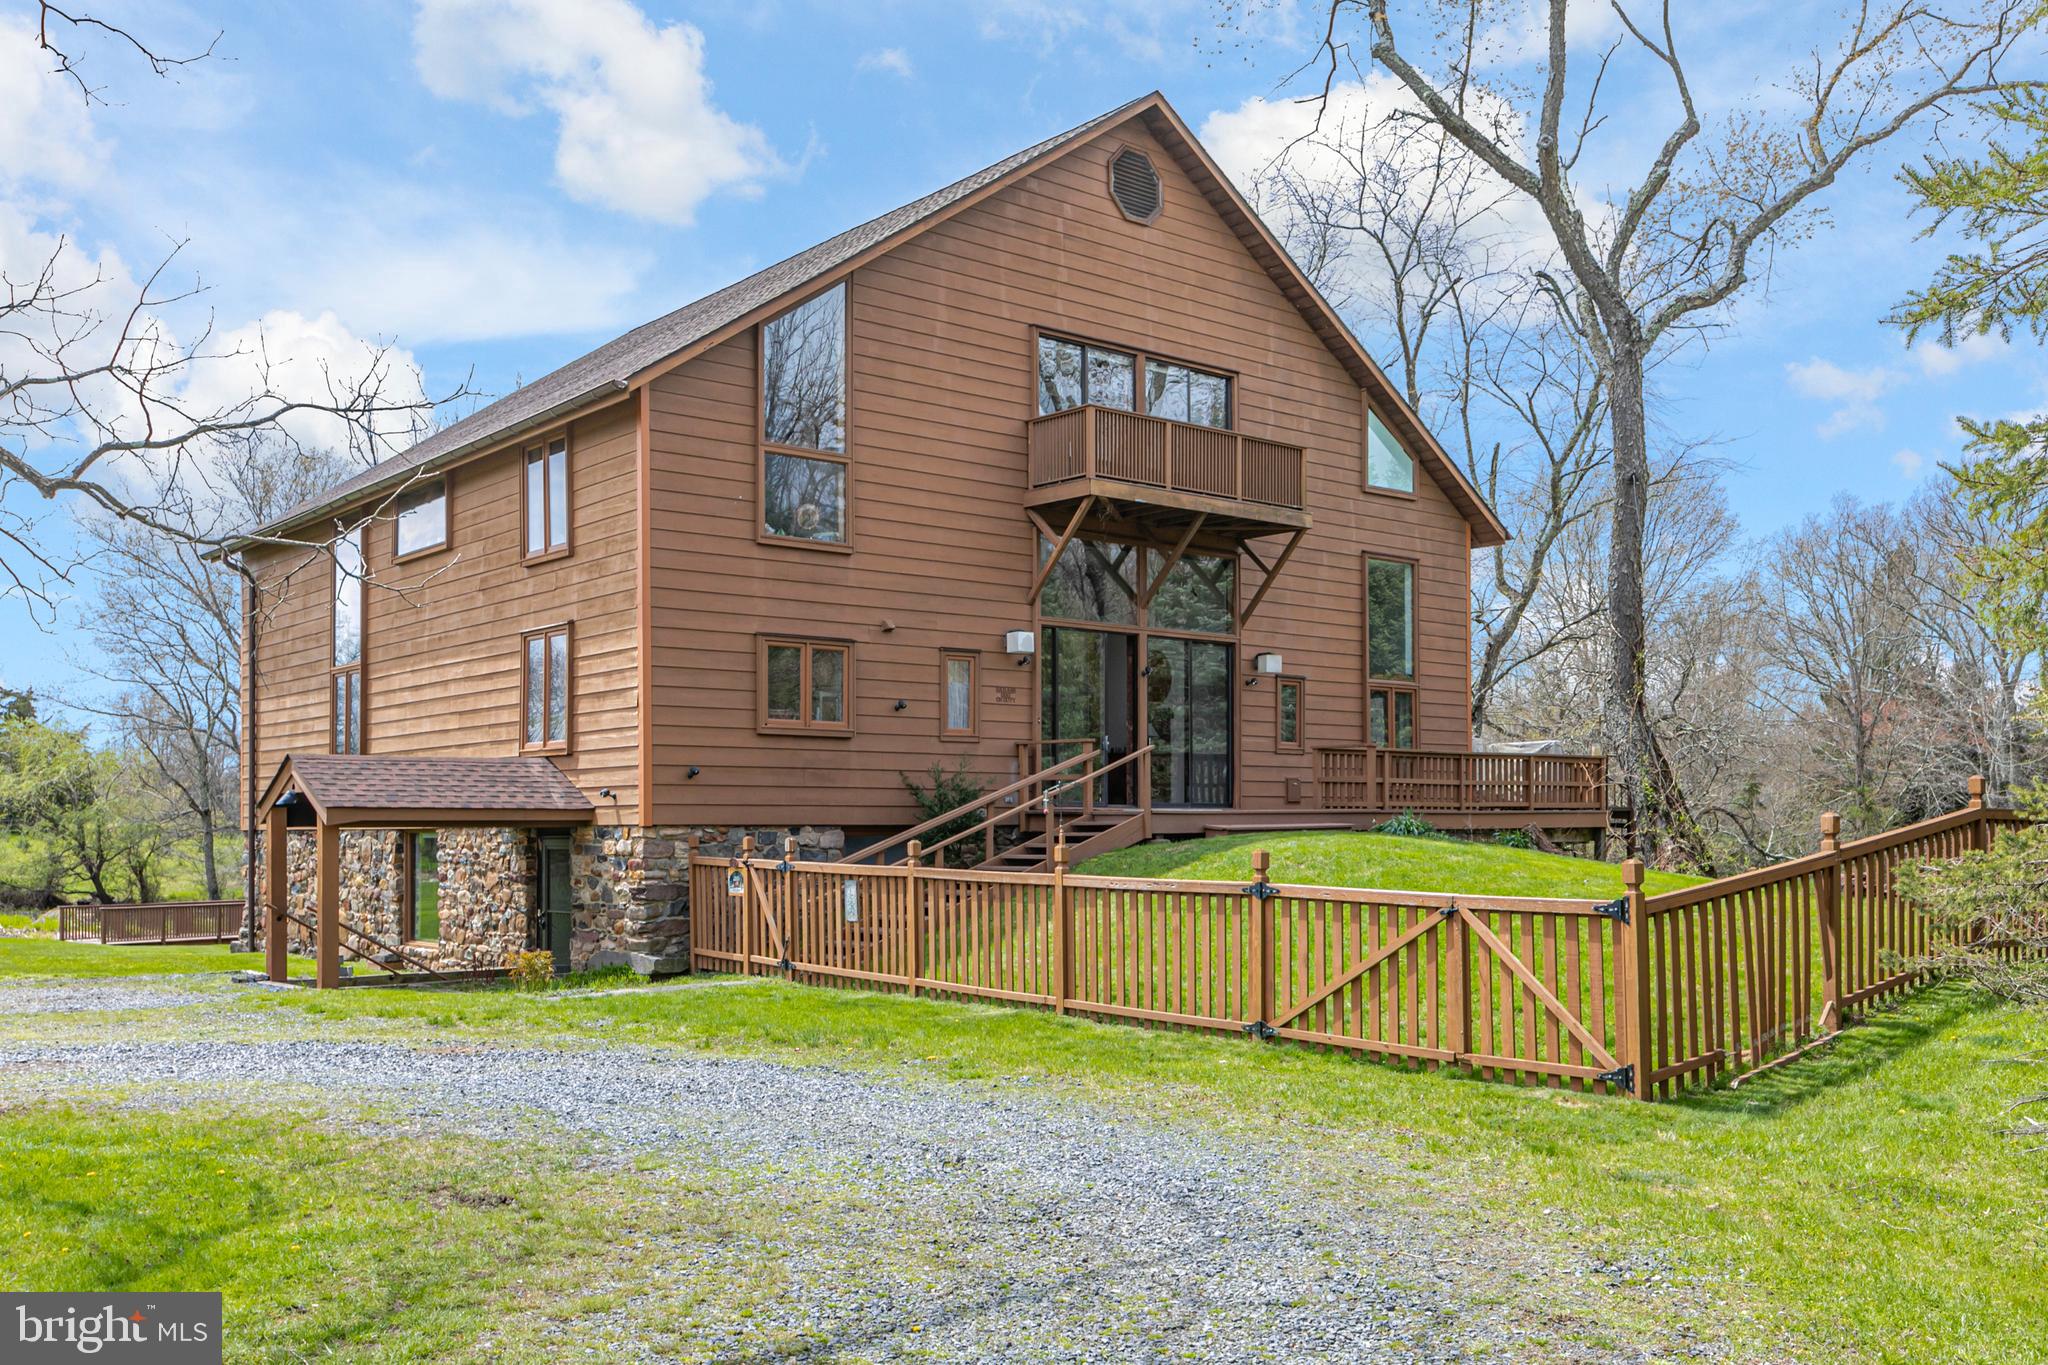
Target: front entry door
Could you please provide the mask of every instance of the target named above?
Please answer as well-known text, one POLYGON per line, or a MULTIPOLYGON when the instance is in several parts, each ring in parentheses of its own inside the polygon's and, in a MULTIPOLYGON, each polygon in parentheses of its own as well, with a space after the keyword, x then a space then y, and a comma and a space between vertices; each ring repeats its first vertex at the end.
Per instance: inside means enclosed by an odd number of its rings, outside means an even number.
POLYGON ((552 953, 556 975, 566 975, 571 969, 572 904, 571 841, 567 834, 549 834, 541 837, 539 844, 540 861, 539 947, 552 953))
MULTIPOLYGON (((1047 628, 1041 671, 1041 736, 1047 743, 1041 760, 1046 766, 1100 746, 1105 765, 1131 753, 1135 728, 1135 637, 1128 634, 1063 626, 1047 628)), ((1094 796, 1098 803, 1113 805, 1135 804, 1136 779, 1129 765, 1102 779, 1094 796)))
POLYGON ((1213 641, 1150 636, 1146 671, 1148 742, 1154 747, 1151 759, 1154 801, 1161 806, 1229 807, 1232 793, 1233 646, 1213 641))

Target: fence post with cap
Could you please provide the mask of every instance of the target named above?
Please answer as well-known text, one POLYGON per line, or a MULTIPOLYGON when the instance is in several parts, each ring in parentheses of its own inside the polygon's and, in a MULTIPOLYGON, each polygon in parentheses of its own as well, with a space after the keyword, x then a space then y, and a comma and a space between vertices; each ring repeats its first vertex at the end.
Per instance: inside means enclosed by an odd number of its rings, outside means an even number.
POLYGON ((1842 885, 1839 836, 1841 821, 1837 812, 1822 812, 1819 820, 1820 834, 1818 852, 1828 859, 1816 872, 1817 916, 1822 964, 1822 1007, 1817 1030, 1823 1034, 1835 1032, 1844 1027, 1841 937, 1841 893, 1842 885))
POLYGON ((1263 1037, 1273 1014, 1274 992, 1274 950, 1270 854, 1263 848, 1253 853, 1254 885, 1249 889, 1253 900, 1251 934, 1253 960, 1251 964, 1252 1005, 1250 1026, 1263 1037))
POLYGON ((1054 1006, 1056 1013, 1066 1014, 1069 995, 1072 965, 1073 927, 1071 891, 1066 882, 1070 859, 1070 851, 1063 837, 1053 847, 1053 895, 1055 914, 1054 1006))
POLYGON ((923 850, 921 839, 910 839, 906 849, 906 908, 909 921, 909 959, 906 982, 912 997, 919 995, 925 946, 925 881, 920 872, 923 850))
POLYGON ((746 975, 755 975, 755 963, 757 934, 756 917, 756 900, 751 861, 756 851, 755 837, 750 833, 743 837, 740 847, 740 869, 741 885, 739 913, 741 929, 741 972, 746 975))

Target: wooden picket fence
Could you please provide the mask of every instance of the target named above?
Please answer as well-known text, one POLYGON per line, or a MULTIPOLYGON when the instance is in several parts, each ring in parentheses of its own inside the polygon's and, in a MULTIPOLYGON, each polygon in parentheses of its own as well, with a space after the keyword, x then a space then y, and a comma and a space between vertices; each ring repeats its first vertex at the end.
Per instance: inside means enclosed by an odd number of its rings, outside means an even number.
POLYGON ((1215 882, 1089 877, 1068 872, 1062 847, 1049 873, 972 871, 922 866, 914 843, 910 861, 895 867, 798 861, 793 839, 777 857, 746 843, 737 859, 689 855, 693 966, 823 984, 838 983, 1334 1046, 1424 1066, 1460 1065, 1488 1078, 1660 1098, 1780 1064, 1840 1030, 1856 1008, 1913 984, 1909 960, 1928 946, 1926 922, 1895 893, 1895 868, 1986 846, 2008 814, 1973 803, 1969 810, 1838 847, 1830 829, 1818 854, 1683 891, 1646 897, 1639 863, 1624 864, 1625 896, 1608 902, 1333 888, 1273 883, 1265 853, 1255 852, 1247 881, 1215 882))
POLYGON ((59 939, 115 944, 184 944, 225 942, 236 938, 240 931, 244 907, 242 901, 194 901, 64 906, 59 909, 59 939))

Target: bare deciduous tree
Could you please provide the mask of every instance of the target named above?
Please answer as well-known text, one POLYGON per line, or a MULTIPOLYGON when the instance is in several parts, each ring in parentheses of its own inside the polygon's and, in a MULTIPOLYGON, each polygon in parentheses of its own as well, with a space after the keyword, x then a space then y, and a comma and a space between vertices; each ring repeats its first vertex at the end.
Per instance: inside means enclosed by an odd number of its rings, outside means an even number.
POLYGON ((1783 114, 1739 108, 1708 134, 1677 37, 1670 5, 1609 3, 1625 34, 1602 54, 1589 78, 1570 84, 1568 15, 1595 7, 1594 0, 1546 0, 1537 88, 1522 92, 1488 49, 1507 10, 1493 0, 1416 0, 1425 36, 1411 46, 1386 0, 1329 0, 1321 48, 1324 98, 1352 57, 1348 23, 1362 16, 1371 60, 1389 70, 1422 105, 1422 118, 1472 152, 1491 172, 1536 205, 1554 240, 1561 272, 1574 283, 1575 320, 1599 368, 1609 412, 1613 469, 1607 581, 1608 679, 1602 702, 1603 731, 1638 828, 1654 824, 1693 856, 1706 853, 1676 775, 1650 724, 1650 659, 1643 547, 1652 481, 1645 370, 1673 330, 1710 318, 1771 268, 1775 250, 1809 226, 1820 197, 1853 162, 1929 113, 2005 87, 2001 64, 2041 18, 2038 0, 1888 0, 1851 6, 1835 41, 1818 47, 1788 72, 1791 107, 1783 114), (1609 115, 1602 101, 1615 59, 1627 55, 1661 76, 1673 110, 1667 131, 1649 163, 1625 192, 1590 193, 1573 179, 1581 158, 1609 115))

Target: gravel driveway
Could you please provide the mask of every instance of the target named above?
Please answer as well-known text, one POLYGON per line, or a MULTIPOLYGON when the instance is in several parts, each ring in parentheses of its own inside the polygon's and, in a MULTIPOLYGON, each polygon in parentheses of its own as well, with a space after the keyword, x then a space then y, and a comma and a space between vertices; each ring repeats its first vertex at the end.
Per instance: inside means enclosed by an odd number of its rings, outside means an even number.
MULTIPOLYGON (((1652 1352, 1592 1346, 1527 1288, 1548 1272, 1599 1279, 1595 1266, 1561 1267, 1499 1243, 1474 1246, 1374 1188, 1413 1190, 1418 1177, 1405 1166, 1350 1163, 1336 1176, 1237 1139, 1194 1115, 1150 1121, 1028 1084, 954 1083, 625 1047, 566 1050, 421 1046, 314 1038, 256 1042, 0 1043, 0 1098, 90 1074, 95 1087, 126 1083, 165 1102, 229 1096, 244 1104, 274 1102, 283 1086, 374 1105, 379 1119, 500 1141, 530 1138, 536 1126, 577 1133, 629 1180, 660 1172, 749 1171, 765 1196, 828 1188, 840 1196, 821 1223, 783 1228, 774 1253, 787 1281, 765 1310, 744 1321, 707 1323, 693 1333, 693 1352, 734 1359, 782 1333, 833 1359, 1276 1360, 1644 1359, 1652 1352), (1524 1282, 1519 1308, 1479 1284, 1506 1260, 1524 1282)), ((580 1340, 602 1342, 601 1358, 658 1358, 634 1338, 629 1309, 578 1324, 580 1340)), ((656 1261, 681 1281, 705 1274, 722 1249, 701 1242, 670 1247, 656 1261)))

